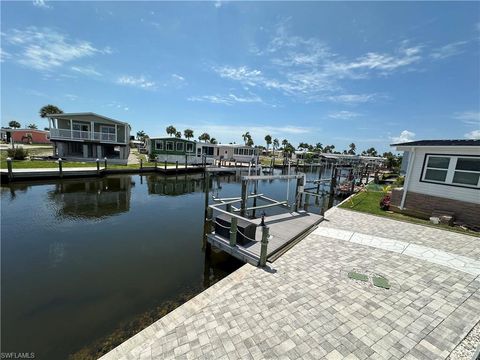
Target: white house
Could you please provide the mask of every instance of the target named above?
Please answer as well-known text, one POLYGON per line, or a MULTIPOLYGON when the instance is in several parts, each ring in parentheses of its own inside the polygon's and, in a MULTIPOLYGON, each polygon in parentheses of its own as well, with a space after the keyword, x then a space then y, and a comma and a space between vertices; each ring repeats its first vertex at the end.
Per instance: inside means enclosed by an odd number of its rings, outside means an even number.
POLYGON ((130 126, 128 123, 112 119, 104 116, 89 112, 83 113, 73 113, 49 114, 48 116, 50 131, 50 139, 54 146, 54 155, 70 160, 91 161, 98 158, 102 159, 106 157, 113 162, 118 163, 127 163, 129 152, 130 126))
POLYGON ((219 160, 235 161, 242 162, 250 162, 255 159, 258 155, 258 149, 250 146, 238 144, 217 144, 216 149, 215 158, 219 160))
POLYGON ((392 193, 392 205, 399 210, 427 218, 435 212, 453 215, 456 220, 465 224, 480 227, 480 140, 423 140, 396 144, 392 144, 397 150, 404 152, 402 168, 405 169, 405 180, 403 188, 395 189, 392 193))

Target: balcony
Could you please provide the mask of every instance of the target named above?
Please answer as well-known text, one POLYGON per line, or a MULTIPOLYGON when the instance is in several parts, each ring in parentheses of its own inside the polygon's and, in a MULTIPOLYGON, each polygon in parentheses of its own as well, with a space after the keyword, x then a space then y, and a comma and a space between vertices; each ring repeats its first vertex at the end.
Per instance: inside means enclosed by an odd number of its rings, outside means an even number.
POLYGON ((81 140, 90 140, 102 142, 113 143, 117 142, 116 139, 116 134, 99 132, 82 131, 78 130, 63 129, 59 129, 51 128, 50 131, 50 139, 58 139, 81 140))

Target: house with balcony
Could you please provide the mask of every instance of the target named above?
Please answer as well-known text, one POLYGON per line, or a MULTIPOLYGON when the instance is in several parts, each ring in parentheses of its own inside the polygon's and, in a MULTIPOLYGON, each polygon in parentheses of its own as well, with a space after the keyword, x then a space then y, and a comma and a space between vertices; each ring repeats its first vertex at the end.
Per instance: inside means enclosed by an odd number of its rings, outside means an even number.
POLYGON ((97 158, 102 159, 106 157, 110 161, 115 163, 126 164, 129 154, 129 143, 131 126, 128 123, 112 119, 104 116, 89 112, 83 113, 74 113, 52 114, 48 115, 50 134, 50 140, 54 145, 54 156, 71 161, 95 161, 97 158))

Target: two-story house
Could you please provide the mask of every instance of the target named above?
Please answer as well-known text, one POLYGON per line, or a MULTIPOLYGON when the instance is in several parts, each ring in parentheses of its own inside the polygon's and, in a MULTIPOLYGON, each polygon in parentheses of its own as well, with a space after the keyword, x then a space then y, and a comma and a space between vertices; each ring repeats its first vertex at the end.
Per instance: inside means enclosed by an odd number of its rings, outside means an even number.
POLYGON ((90 112, 84 113, 74 113, 52 114, 48 115, 50 131, 50 139, 54 146, 54 155, 72 161, 93 161, 98 158, 102 159, 106 158, 112 162, 117 163, 126 163, 129 155, 129 143, 131 126, 127 123, 116 120, 90 112))

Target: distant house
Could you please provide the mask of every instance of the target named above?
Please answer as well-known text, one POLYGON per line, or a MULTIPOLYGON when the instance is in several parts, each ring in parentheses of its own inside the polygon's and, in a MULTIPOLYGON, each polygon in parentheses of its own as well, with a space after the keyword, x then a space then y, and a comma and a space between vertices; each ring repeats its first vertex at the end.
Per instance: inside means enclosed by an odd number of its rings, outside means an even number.
POLYGON ((119 163, 126 163, 128 159, 129 153, 130 126, 128 123, 116 120, 90 112, 84 113, 74 113, 54 114, 48 115, 50 130, 50 139, 55 146, 54 155, 69 160, 91 161, 98 158, 102 159, 106 157, 112 162, 119 163))
POLYGON ((259 149, 250 146, 238 144, 218 144, 216 153, 215 158, 222 160, 244 162, 250 162, 256 158, 259 153, 259 149))
POLYGON ((187 163, 189 164, 196 163, 196 142, 184 139, 172 137, 154 137, 146 139, 146 145, 148 154, 153 158, 160 162, 175 162, 177 161, 182 164, 187 163))
POLYGON ((12 138, 15 144, 20 144, 18 143, 33 144, 50 144, 49 131, 33 129, 21 129, 1 128, 1 138, 3 141, 10 142, 12 138))
POLYGON ((424 140, 402 143, 392 144, 397 150, 404 152, 402 168, 405 169, 405 180, 403 188, 395 189, 392 194, 392 205, 401 211, 413 213, 426 218, 430 217, 434 213, 443 213, 453 215, 455 219, 469 225, 480 226, 480 140, 424 140))

